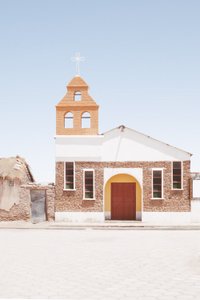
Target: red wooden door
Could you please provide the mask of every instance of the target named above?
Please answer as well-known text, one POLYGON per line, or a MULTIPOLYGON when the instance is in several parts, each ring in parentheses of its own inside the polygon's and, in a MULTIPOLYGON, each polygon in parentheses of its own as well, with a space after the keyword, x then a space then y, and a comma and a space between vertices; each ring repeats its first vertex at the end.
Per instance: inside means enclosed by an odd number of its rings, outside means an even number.
POLYGON ((136 184, 134 183, 111 183, 111 219, 114 220, 135 220, 136 218, 136 184))

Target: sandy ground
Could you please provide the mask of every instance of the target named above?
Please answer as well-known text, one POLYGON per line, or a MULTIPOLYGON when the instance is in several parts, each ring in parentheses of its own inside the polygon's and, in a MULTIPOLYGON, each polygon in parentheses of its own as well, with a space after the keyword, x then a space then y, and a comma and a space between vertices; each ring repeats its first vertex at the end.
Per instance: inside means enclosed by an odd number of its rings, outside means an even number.
POLYGON ((6 229, 0 229, 0 298, 71 299, 120 299, 165 300, 178 299, 182 300, 189 299, 195 300, 200 299, 200 231, 154 230, 94 230, 90 229, 74 230, 62 229, 58 230, 6 229))

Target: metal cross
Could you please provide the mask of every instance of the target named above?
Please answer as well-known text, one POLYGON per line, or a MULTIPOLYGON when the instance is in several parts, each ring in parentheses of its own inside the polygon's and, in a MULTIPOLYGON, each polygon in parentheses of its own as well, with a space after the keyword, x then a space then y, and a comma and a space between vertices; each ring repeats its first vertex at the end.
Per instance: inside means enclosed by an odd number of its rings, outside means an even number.
POLYGON ((80 56, 80 53, 75 53, 75 55, 76 56, 72 57, 72 61, 75 62, 76 62, 76 76, 79 76, 80 74, 80 62, 86 61, 85 60, 85 58, 80 56))

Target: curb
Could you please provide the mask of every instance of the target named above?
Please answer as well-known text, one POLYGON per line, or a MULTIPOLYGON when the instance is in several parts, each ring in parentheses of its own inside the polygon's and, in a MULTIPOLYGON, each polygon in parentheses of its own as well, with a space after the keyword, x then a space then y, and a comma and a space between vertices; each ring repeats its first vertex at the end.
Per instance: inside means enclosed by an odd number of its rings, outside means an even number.
POLYGON ((28 230, 26 229, 39 230, 200 230, 200 224, 182 225, 167 225, 169 224, 163 225, 156 224, 126 223, 112 223, 94 224, 90 223, 84 224, 59 223, 48 222, 40 223, 35 224, 26 222, 18 222, 12 221, 14 222, 0 222, 0 230, 5 229, 19 229, 28 230))

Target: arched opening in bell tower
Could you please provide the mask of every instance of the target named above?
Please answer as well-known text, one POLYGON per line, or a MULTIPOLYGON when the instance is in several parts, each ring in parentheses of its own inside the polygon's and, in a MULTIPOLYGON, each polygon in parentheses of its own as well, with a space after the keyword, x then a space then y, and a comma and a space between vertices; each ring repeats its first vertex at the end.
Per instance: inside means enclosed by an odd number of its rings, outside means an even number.
POLYGON ((89 112, 85 112, 82 114, 81 121, 81 127, 84 128, 90 128, 91 126, 91 117, 89 112))
POLYGON ((73 113, 71 112, 67 112, 64 117, 64 127, 67 128, 73 128, 73 113))

